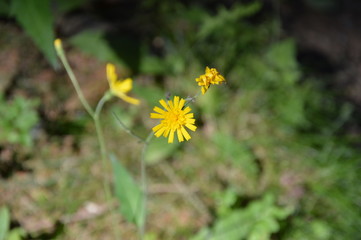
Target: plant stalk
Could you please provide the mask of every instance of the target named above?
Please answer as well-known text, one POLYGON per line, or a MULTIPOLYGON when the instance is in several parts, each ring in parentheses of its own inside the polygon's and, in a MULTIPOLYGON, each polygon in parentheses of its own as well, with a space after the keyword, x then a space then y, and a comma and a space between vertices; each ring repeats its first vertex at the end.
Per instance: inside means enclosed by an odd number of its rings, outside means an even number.
MULTIPOLYGON (((62 43, 60 39, 56 39, 54 43, 55 48, 58 55, 75 89, 79 99, 85 109, 92 118, 94 122, 96 130, 98 142, 100 147, 103 168, 105 173, 107 169, 107 153, 103 133, 100 122, 99 118, 101 110, 105 103, 110 97, 109 93, 104 94, 101 100, 99 101, 95 111, 91 108, 88 102, 85 98, 73 71, 68 62, 62 47, 62 43)), ((111 206, 111 202, 112 198, 111 193, 111 182, 105 176, 103 179, 103 186, 105 197, 106 202, 111 206)), ((114 230, 115 239, 121 239, 118 227, 116 226, 114 230)), ((113 224, 116 224, 117 220, 116 212, 113 212, 112 214, 114 222, 113 224)))

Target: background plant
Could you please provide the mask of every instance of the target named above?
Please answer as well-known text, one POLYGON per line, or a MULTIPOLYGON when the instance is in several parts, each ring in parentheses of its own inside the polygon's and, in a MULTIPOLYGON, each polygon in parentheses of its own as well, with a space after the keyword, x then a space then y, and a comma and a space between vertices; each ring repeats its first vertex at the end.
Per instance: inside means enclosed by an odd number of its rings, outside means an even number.
MULTIPOLYGON (((146 104, 137 109, 133 107, 120 108, 118 102, 114 102, 104 109, 105 135, 110 139, 109 148, 115 152, 127 170, 139 181, 138 165, 134 163, 134 152, 139 151, 139 145, 128 141, 111 113, 115 112, 136 134, 145 135, 152 126, 140 124, 147 121, 149 110, 167 93, 194 96, 194 77, 202 73, 206 65, 216 67, 227 78, 227 85, 210 89, 204 97, 197 100, 195 114, 201 117, 197 131, 189 143, 169 145, 162 139, 156 139, 150 144, 147 158, 150 196, 149 201, 149 217, 158 221, 149 222, 147 238, 164 239, 202 238, 206 235, 216 239, 231 233, 235 239, 250 239, 258 233, 267 239, 358 239, 360 226, 360 180, 358 176, 360 159, 357 126, 359 122, 358 107, 351 101, 346 101, 341 89, 331 86, 334 65, 326 76, 310 71, 316 68, 311 62, 302 62, 302 41, 293 39, 282 25, 277 9, 269 1, 246 4, 216 4, 158 1, 145 1, 141 4, 115 8, 113 4, 109 9, 118 9, 117 16, 123 16, 117 23, 111 11, 96 16, 111 28, 93 27, 67 35, 71 50, 80 56, 81 52, 99 59, 103 72, 105 61, 111 61, 122 66, 121 72, 132 71, 138 80, 133 92, 146 104), (187 191, 196 194, 214 214, 208 223, 185 196, 187 191), (263 210, 268 213, 265 222, 257 222, 257 213, 263 210), (132 13, 132 17, 125 17, 127 11, 132 13)), ((54 154, 43 152, 32 160, 35 176, 49 176, 32 195, 39 212, 51 217, 52 222, 62 218, 61 212, 75 215, 87 200, 101 202, 96 193, 103 176, 94 170, 96 144, 92 133, 94 129, 87 125, 80 142, 82 164, 68 159, 74 155, 72 151, 54 154), (60 193, 64 197, 55 201, 45 201, 60 193), (93 169, 93 179, 89 180, 89 169, 93 169)), ((107 225, 111 220, 105 217, 92 219, 85 224, 65 224, 66 232, 58 233, 59 238, 69 239, 90 232, 101 235, 108 230, 107 225)), ((119 218, 127 238, 134 238, 134 229, 119 218)), ((61 16, 70 12, 71 7, 49 7, 61 16)), ((330 11, 337 1, 329 1, 323 5, 318 1, 324 12, 330 11)), ((305 7, 310 1, 290 3, 285 1, 278 6, 299 4, 305 7)), ((86 12, 85 3, 79 3, 71 8, 86 12)), ((58 34, 64 34, 64 26, 56 19, 58 34)), ((14 190, 15 181, 8 181, 2 185, 14 190)), ((22 214, 13 216, 25 226, 22 214)), ((83 115, 78 113, 69 115, 75 121, 83 115)), ((15 210, 21 204, 13 202, 15 210)), ((23 206, 18 212, 27 212, 23 206)), ((67 5, 58 0, 59 6, 67 5)))
POLYGON ((24 147, 31 147, 33 143, 33 139, 34 137, 32 131, 39 120, 38 115, 35 109, 39 103, 34 99, 29 100, 24 98, 20 96, 16 96, 13 100, 6 101, 2 95, 0 95, 0 117, 1 115, 0 124, 1 131, 0 134, 0 144, 18 144, 24 147))

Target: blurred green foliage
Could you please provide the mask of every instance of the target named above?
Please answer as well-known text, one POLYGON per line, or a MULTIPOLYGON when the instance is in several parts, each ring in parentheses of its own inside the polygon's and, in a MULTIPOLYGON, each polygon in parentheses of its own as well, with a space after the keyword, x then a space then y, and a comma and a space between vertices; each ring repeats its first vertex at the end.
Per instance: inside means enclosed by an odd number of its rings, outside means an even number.
MULTIPOLYGON (((356 239, 360 231, 361 221, 360 201, 361 181, 358 177, 361 155, 359 151, 354 149, 341 129, 350 119, 353 113, 353 107, 348 103, 342 101, 332 92, 328 91, 314 77, 305 78, 296 58, 297 48, 293 39, 281 38, 277 22, 271 19, 255 23, 249 19, 260 10, 259 2, 248 5, 233 5, 230 9, 220 8, 212 14, 203 8, 179 8, 177 14, 173 15, 172 24, 177 26, 177 20, 188 27, 175 29, 172 33, 178 36, 170 35, 166 59, 182 59, 183 72, 202 72, 202 66, 217 66, 221 73, 225 73, 228 85, 210 89, 205 96, 199 98, 196 105, 200 105, 199 111, 206 128, 217 128, 213 133, 213 144, 208 147, 209 142, 205 141, 198 144, 204 154, 216 148, 216 155, 207 155, 207 163, 213 157, 217 164, 231 164, 231 169, 237 169, 242 178, 232 179, 231 174, 224 184, 236 190, 232 199, 257 198, 271 194, 280 195, 285 187, 280 182, 285 173, 300 175, 301 185, 291 185, 291 192, 301 187, 301 195, 295 200, 288 196, 288 212, 281 218, 286 222, 264 231, 264 239, 269 239, 267 233, 275 233, 283 239, 356 239)), ((202 231, 197 237, 204 239, 220 236, 227 231, 217 225, 224 220, 220 217, 215 220, 212 228, 202 231)), ((253 236, 251 231, 242 233, 242 228, 250 219, 240 219, 234 227, 230 226, 234 239, 249 239, 253 236)), ((244 211, 244 207, 234 207, 229 214, 237 216, 244 211)), ((188 83, 180 82, 175 86, 188 90, 188 83)), ((258 217, 264 218, 265 211, 258 211, 258 217)), ((187 79, 197 74, 183 73, 187 79)), ((229 193, 225 189, 223 195, 226 199, 229 193)))
MULTIPOLYGON (((135 83, 134 93, 145 101, 145 105, 150 109, 168 92, 192 96, 196 91, 194 78, 203 73, 205 66, 216 67, 226 78, 228 84, 210 88, 206 95, 200 96, 192 106, 197 120, 198 130, 192 134, 192 143, 168 145, 164 139, 154 139, 149 146, 148 164, 155 165, 164 159, 187 156, 202 166, 207 175, 212 175, 212 183, 205 195, 211 195, 215 214, 214 220, 195 235, 192 239, 271 239, 287 239, 291 240, 312 239, 318 240, 333 239, 358 239, 360 235, 361 217, 361 190, 360 165, 361 153, 355 146, 358 140, 350 137, 343 129, 344 125, 353 120, 354 106, 345 102, 321 84, 328 79, 317 79, 310 73, 306 74, 297 60, 297 46, 294 40, 283 36, 276 17, 262 13, 263 4, 259 1, 250 1, 246 4, 205 7, 200 0, 188 5, 177 2, 148 0, 142 3, 143 11, 151 13, 152 20, 144 27, 157 26, 150 32, 151 37, 134 39, 125 34, 121 36, 103 30, 79 32, 69 40, 72 45, 102 61, 111 61, 141 74, 152 74, 155 79, 154 84, 144 87, 135 83), (153 54, 151 45, 154 38, 160 42, 161 54, 153 54), (227 174, 222 176, 212 169, 226 166, 227 174), (218 189, 212 184, 221 182, 222 189, 218 189)), ((29 132, 37 121, 34 106, 26 100, 16 100, 10 105, 1 100, 0 109, 1 141, 28 144, 32 141, 29 132)), ((141 224, 142 216, 138 215, 136 203, 140 197, 140 190, 132 177, 117 160, 113 159, 115 191, 118 199, 121 203, 121 212, 127 220, 141 224)), ((46 23, 36 24, 49 13, 44 4, 38 16, 23 14, 29 9, 18 9, 16 18, 36 43, 46 42, 45 47, 52 43, 52 17, 46 23), (26 25, 27 17, 35 18, 34 24, 26 25), (35 31, 37 27, 42 28, 39 39, 35 31), (50 34, 42 40, 41 34, 50 34)), ((111 109, 129 126, 144 130, 136 124, 137 112, 130 108, 128 112, 111 109)), ((193 167, 183 166, 180 173, 202 186, 193 167)), ((60 11, 68 11, 84 2, 78 1, 73 5, 66 1, 58 1, 60 11)), ((332 0, 306 1, 316 7, 324 7, 333 4, 332 0)), ((144 16, 134 11, 133 17, 140 21, 144 16)), ((183 234, 180 239, 188 238, 192 233, 183 234)), ((51 53, 47 53, 48 59, 53 62, 51 53)), ((0 1, 1 6, 7 6, 5 1, 0 1)), ((51 51, 44 47, 43 52, 51 51)))
POLYGON ((292 209, 283 208, 276 206, 273 195, 266 194, 261 200, 251 202, 246 208, 233 210, 217 218, 212 229, 204 229, 195 237, 191 239, 196 240, 208 239, 213 240, 224 240, 222 239, 235 240, 243 239, 252 240, 265 240, 270 239, 271 234, 279 231, 280 227, 279 221, 284 219, 292 213, 292 209))
POLYGON ((29 100, 24 98, 20 96, 16 96, 12 101, 6 101, 1 94, 0 97, 0 130, 0 143, 3 144, 9 143, 14 144, 19 144, 28 147, 32 146, 33 142, 33 137, 31 131, 35 126, 38 122, 38 115, 35 108, 38 106, 39 102, 33 99, 29 100))
POLYGON ((19 227, 15 228, 10 230, 10 222, 11 222, 9 209, 5 206, 4 206, 0 208, 0 240, 20 240, 24 238, 26 234, 25 230, 19 227))
POLYGON ((41 0, 37 1, 27 0, 11 0, 11 14, 15 17, 18 22, 32 39, 35 43, 37 47, 41 50, 47 59, 52 65, 54 68, 58 67, 57 57, 53 45, 55 39, 54 32, 54 20, 53 15, 50 8, 50 0, 41 0))

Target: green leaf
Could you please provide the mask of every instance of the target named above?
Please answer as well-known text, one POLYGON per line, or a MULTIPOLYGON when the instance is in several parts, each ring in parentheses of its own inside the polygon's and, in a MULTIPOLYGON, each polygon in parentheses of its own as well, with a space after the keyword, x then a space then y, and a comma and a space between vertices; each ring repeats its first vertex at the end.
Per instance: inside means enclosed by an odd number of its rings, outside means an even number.
POLYGON ((124 217, 128 221, 135 224, 140 227, 144 224, 145 216, 145 210, 143 205, 144 197, 143 193, 130 174, 126 169, 114 155, 110 155, 113 170, 114 178, 115 195, 120 203, 120 212, 124 217))
POLYGON ((7 207, 2 207, 0 210, 0 240, 4 240, 6 236, 9 229, 10 221, 10 216, 9 211, 7 207))
POLYGON ((54 39, 55 41, 53 26, 54 21, 53 16, 50 9, 50 0, 12 0, 11 11, 13 15, 26 32, 32 39, 55 69, 58 67, 57 57, 53 45, 54 39))

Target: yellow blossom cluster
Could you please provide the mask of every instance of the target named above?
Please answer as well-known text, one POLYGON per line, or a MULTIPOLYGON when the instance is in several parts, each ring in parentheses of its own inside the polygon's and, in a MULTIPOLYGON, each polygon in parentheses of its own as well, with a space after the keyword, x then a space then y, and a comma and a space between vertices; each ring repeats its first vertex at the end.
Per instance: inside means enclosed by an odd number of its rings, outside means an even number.
POLYGON ((217 84, 217 85, 222 83, 225 82, 225 78, 214 68, 212 68, 206 67, 205 74, 202 75, 198 78, 196 78, 196 81, 201 88, 202 94, 205 94, 208 89, 210 86, 211 85, 217 84))
MULTIPOLYGON (((189 106, 185 107, 186 100, 178 96, 174 96, 173 100, 164 101, 162 98, 159 102, 163 108, 163 109, 157 106, 152 109, 156 112, 150 114, 150 118, 157 119, 161 119, 160 123, 152 129, 156 137, 165 136, 163 137, 168 137, 168 143, 173 143, 175 133, 177 133, 178 141, 180 142, 184 141, 184 139, 188 141, 191 137, 187 131, 186 128, 190 129, 192 131, 196 131, 195 121, 193 113, 190 113, 191 109, 189 106)), ((205 73, 198 78, 196 78, 196 81, 201 88, 202 94, 203 94, 208 90, 209 86, 215 84, 219 84, 225 82, 225 78, 214 68, 206 67, 205 73)))

